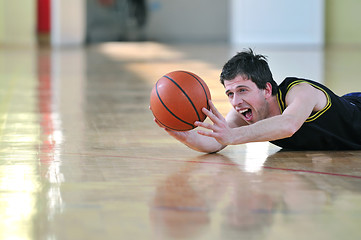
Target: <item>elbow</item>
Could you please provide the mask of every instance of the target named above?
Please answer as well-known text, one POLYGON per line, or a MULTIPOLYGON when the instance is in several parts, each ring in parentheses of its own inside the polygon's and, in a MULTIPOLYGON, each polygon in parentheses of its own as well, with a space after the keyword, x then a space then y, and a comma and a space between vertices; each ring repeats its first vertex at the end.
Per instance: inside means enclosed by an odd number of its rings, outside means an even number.
POLYGON ((289 123, 285 125, 284 132, 284 137, 286 138, 291 137, 298 131, 301 126, 300 127, 297 123, 291 122, 289 122, 289 123))
POLYGON ((220 149, 219 149, 211 151, 207 151, 204 153, 211 154, 215 154, 222 150, 224 148, 220 149))
POLYGON ((202 153, 207 154, 215 154, 219 152, 221 150, 212 150, 200 149, 202 150, 198 149, 193 149, 195 150, 202 153))
POLYGON ((291 137, 296 133, 294 132, 297 132, 292 129, 287 129, 284 133, 284 134, 283 138, 287 138, 291 137))
POLYGON ((226 145, 222 145, 221 147, 217 148, 210 148, 200 149, 196 149, 200 152, 202 152, 208 154, 213 154, 217 153, 226 147, 226 145))

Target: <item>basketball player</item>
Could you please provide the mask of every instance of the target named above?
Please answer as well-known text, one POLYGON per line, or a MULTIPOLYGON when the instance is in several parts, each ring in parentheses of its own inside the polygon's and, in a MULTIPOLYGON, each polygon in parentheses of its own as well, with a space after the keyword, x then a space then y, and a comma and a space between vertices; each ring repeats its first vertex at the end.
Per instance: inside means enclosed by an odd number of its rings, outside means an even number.
POLYGON ((185 132, 178 132, 166 129, 169 134, 194 150, 210 153, 219 151, 228 145, 242 144, 252 142, 268 141, 285 149, 302 150, 361 150, 361 93, 352 93, 339 97, 326 87, 314 81, 291 77, 286 79, 278 86, 274 81, 265 56, 257 55, 251 49, 239 53, 229 60, 224 66, 220 78, 225 88, 225 92, 233 108, 224 118, 210 101, 210 111, 204 108, 203 111, 213 123, 201 122, 196 122, 195 125, 206 129, 204 130, 193 130, 185 132))

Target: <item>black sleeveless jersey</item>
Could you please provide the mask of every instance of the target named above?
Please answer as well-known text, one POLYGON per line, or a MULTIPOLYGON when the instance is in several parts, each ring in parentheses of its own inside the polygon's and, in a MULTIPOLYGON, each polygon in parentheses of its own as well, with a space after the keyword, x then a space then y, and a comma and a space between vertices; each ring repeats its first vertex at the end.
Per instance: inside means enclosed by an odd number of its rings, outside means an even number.
POLYGON ((327 98, 327 104, 321 111, 313 112, 298 131, 292 136, 288 138, 272 141, 271 142, 276 145, 286 149, 301 150, 361 150, 361 98, 357 99, 354 99, 343 96, 343 97, 338 96, 329 89, 321 84, 310 80, 295 78, 286 78, 279 86, 279 91, 277 96, 279 105, 282 112, 286 109, 285 100, 287 93, 292 87, 298 84, 306 82, 316 88, 324 92, 327 98))

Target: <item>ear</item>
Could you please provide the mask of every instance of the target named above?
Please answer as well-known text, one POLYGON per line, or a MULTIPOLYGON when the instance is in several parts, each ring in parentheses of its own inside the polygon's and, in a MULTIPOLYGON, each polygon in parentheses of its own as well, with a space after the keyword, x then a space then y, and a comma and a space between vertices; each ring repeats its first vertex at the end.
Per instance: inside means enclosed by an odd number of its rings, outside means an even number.
POLYGON ((266 98, 268 98, 272 96, 272 87, 271 83, 267 82, 266 84, 266 88, 264 89, 265 97, 266 98))

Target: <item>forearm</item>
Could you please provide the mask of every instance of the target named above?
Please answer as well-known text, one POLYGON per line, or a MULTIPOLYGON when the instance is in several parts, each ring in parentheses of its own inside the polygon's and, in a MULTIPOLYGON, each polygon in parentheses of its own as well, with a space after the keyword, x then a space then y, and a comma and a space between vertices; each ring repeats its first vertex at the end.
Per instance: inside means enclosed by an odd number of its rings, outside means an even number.
POLYGON ((203 136, 196 133, 194 133, 198 135, 197 139, 192 139, 191 141, 184 143, 186 145, 194 150, 201 152, 208 153, 213 153, 217 152, 221 150, 226 146, 221 144, 218 142, 213 138, 203 136))
POLYGON ((293 135, 299 127, 295 123, 292 117, 282 116, 280 115, 260 121, 250 125, 240 127, 234 129, 234 139, 231 144, 241 144, 250 142, 254 142, 271 141, 275 140, 289 137, 293 135))
POLYGON ((179 141, 187 146, 192 149, 201 152, 208 153, 212 153, 217 152, 223 149, 227 145, 223 145, 218 142, 213 138, 205 136, 203 136, 199 134, 194 130, 187 132, 187 134, 183 135, 183 136, 179 134, 179 132, 168 131, 168 133, 179 141))

